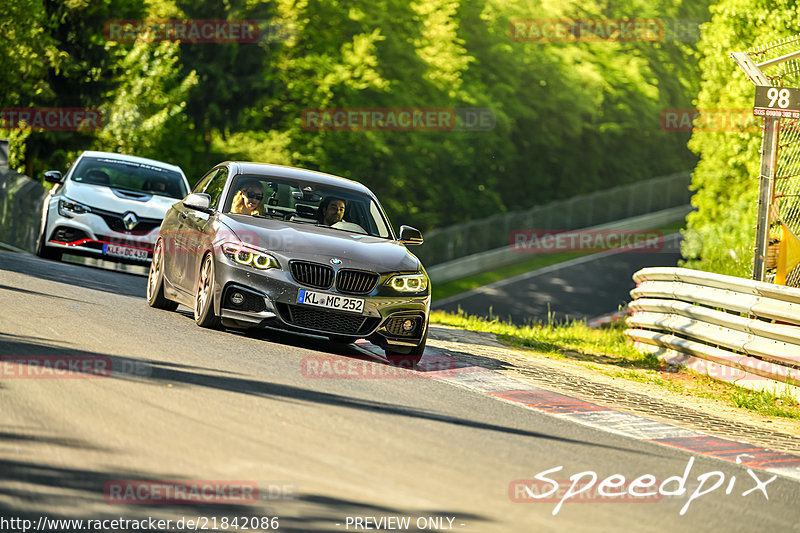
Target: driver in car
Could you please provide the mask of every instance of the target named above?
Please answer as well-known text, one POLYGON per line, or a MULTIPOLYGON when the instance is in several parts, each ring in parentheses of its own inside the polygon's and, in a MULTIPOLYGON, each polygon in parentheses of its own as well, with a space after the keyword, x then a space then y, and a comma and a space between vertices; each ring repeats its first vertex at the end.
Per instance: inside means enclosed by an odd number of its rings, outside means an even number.
POLYGON ((341 199, 333 197, 327 197, 321 203, 319 207, 319 218, 321 224, 348 231, 360 233, 367 233, 360 225, 343 220, 346 207, 345 201, 341 199))
POLYGON ((157 193, 166 193, 167 189, 167 183, 164 181, 159 179, 157 180, 153 180, 148 187, 150 191, 157 193))
POLYGON ((327 197, 321 202, 320 207, 321 224, 332 226, 342 220, 345 212, 345 201, 334 197, 327 197))
POLYGON ((231 205, 231 212, 234 213, 250 215, 264 215, 264 209, 263 205, 264 191, 263 187, 260 181, 254 180, 248 180, 243 183, 240 189, 236 194, 231 205))

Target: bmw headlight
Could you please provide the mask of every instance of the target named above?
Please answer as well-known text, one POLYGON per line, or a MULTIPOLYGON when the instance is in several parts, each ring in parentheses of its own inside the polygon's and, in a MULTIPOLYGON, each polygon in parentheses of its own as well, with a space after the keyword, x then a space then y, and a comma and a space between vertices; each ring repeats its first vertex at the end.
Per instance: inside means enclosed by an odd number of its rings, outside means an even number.
POLYGON ((259 270, 266 270, 272 268, 280 268, 279 262, 271 255, 265 251, 258 248, 240 243, 225 243, 222 247, 223 251, 227 258, 236 263, 245 266, 250 266, 259 270))
POLYGON ((91 207, 74 201, 67 198, 61 198, 58 202, 58 211, 61 216, 71 218, 72 215, 79 214, 91 213, 92 211, 91 207))
POLYGON ((410 274, 396 275, 389 279, 387 283, 390 287, 399 292, 412 293, 417 293, 425 291, 428 285, 427 279, 424 274, 420 273, 415 274, 410 274))

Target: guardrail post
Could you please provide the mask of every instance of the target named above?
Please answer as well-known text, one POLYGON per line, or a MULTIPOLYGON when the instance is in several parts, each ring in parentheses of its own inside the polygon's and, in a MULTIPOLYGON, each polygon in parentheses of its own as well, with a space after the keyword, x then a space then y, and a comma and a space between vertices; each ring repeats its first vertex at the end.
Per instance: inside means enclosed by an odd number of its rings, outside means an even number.
POLYGON ((0 171, 7 171, 9 167, 8 165, 9 161, 9 140, 5 139, 0 139, 0 171))

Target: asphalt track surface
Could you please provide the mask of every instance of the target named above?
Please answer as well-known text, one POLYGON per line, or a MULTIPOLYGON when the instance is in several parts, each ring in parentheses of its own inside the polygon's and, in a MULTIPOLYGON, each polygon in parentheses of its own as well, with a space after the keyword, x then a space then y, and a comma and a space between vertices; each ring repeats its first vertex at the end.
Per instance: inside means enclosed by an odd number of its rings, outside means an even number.
POLYGON ((370 518, 408 517, 411 526, 402 529, 383 527, 382 531, 520 532, 525 531, 794 531, 800 519, 800 483, 779 475, 759 491, 754 475, 765 484, 772 476, 761 470, 748 471, 743 466, 598 430, 502 401, 474 389, 418 377, 414 371, 397 370, 391 379, 321 379, 307 373, 309 357, 348 364, 374 358, 357 345, 332 345, 323 338, 271 332, 250 335, 199 329, 185 309, 170 313, 146 307, 145 278, 76 265, 48 262, 28 255, 0 252, 0 518, 3 531, 23 531, 8 519, 74 518, 79 519, 148 518, 177 520, 204 517, 210 531, 213 518, 278 516, 278 531, 377 531, 370 518), (257 502, 164 502, 155 498, 120 504, 108 491, 124 482, 195 481, 258 486, 257 502), (573 475, 592 470, 600 480, 619 474, 630 480, 649 473, 660 483, 672 476, 683 476, 693 458, 683 494, 652 499, 571 499, 557 506, 573 475), (110 361, 113 371, 106 377, 44 375, 11 360, 27 356, 110 361), (557 500, 515 502, 514 482, 560 466, 562 470, 546 475, 560 485, 557 500), (690 501, 690 496, 711 488, 723 476, 717 489, 690 501))
POLYGON ((631 301, 629 291, 636 287, 631 275, 642 268, 660 266, 676 266, 681 256, 679 252, 679 240, 677 235, 666 237, 663 249, 654 253, 629 252, 596 254, 558 264, 507 279, 435 302, 433 308, 456 313, 459 308, 468 314, 478 316, 494 316, 521 326, 534 321, 588 320, 614 312, 631 301))

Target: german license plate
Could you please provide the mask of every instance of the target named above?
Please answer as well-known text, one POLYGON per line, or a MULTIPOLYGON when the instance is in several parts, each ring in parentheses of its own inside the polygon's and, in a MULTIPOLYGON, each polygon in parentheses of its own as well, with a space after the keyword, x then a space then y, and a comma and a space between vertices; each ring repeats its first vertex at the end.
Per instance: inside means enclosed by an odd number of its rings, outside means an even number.
POLYGON ((332 294, 311 291, 304 289, 299 289, 297 301, 300 304, 356 313, 363 313, 364 309, 364 299, 348 297, 332 294))
POLYGON ((103 244, 103 250, 104 254, 109 256, 123 258, 141 260, 146 260, 148 257, 148 251, 144 249, 130 247, 112 244, 103 244))

